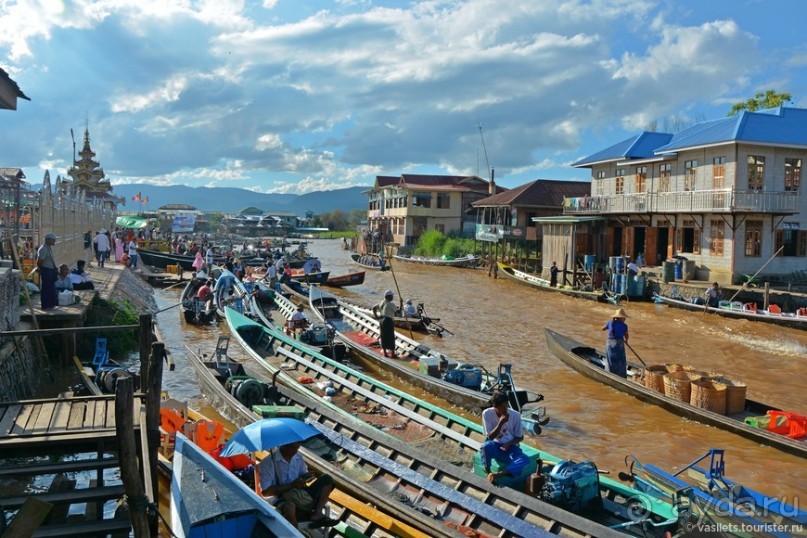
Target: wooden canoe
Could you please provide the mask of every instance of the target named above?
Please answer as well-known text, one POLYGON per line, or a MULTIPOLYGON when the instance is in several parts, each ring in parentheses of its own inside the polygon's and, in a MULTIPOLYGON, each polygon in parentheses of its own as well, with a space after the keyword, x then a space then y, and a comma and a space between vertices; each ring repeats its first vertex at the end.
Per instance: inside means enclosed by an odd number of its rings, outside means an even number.
POLYGON ((765 322, 798 329, 807 330, 807 315, 801 315, 797 312, 778 312, 773 309, 759 309, 754 305, 737 302, 721 301, 720 307, 714 307, 693 303, 681 297, 676 298, 664 295, 654 294, 655 300, 669 306, 693 311, 701 313, 708 312, 731 318, 765 322))
POLYGON ((309 283, 324 284, 328 279, 331 271, 325 271, 306 273, 301 271, 299 272, 293 272, 291 278, 291 279, 295 281, 309 283))
POLYGON ((193 279, 187 282, 187 284, 183 290, 180 300, 180 311, 186 323, 202 326, 209 324, 217 319, 216 313, 214 309, 208 312, 203 301, 199 300, 195 298, 196 292, 202 283, 193 279))
MULTIPOLYGON (((464 361, 457 361, 396 331, 396 358, 385 357, 379 345, 380 326, 377 320, 357 310, 318 288, 311 288, 309 295, 309 303, 312 311, 323 321, 333 326, 337 336, 344 344, 367 360, 379 364, 417 387, 427 390, 456 405, 477 413, 487 407, 492 391, 499 389, 499 382, 504 372, 499 372, 495 375, 484 370, 483 383, 479 390, 473 390, 445 380, 446 373, 450 370, 463 367, 464 361), (428 373, 420 372, 421 362, 428 373)), ((518 388, 511 381, 509 390, 512 408, 523 412, 529 405, 540 401, 542 396, 531 391, 518 388)))
POLYGON ((359 285, 364 283, 366 272, 364 271, 359 271, 357 272, 352 272, 344 275, 334 276, 330 276, 324 284, 331 287, 345 287, 359 285))
MULTIPOLYGON (((383 430, 386 435, 398 437, 406 444, 412 445, 412 458, 418 460, 427 452, 440 456, 446 468, 450 463, 461 464, 456 459, 458 448, 468 454, 476 454, 486 438, 481 425, 374 379, 344 364, 340 364, 312 351, 301 348, 295 342, 228 309, 226 314, 230 331, 248 354, 279 382, 301 393, 315 395, 300 380, 311 379, 331 386, 336 391, 326 398, 318 396, 317 407, 335 407, 341 413, 335 420, 346 425, 358 420, 362 420, 383 430)), ((621 525, 620 531, 658 536, 676 524, 677 516, 672 506, 665 502, 645 495, 617 481, 601 475, 599 479, 604 509, 586 515, 605 525, 621 525), (640 502, 647 511, 643 517, 628 521, 625 502, 640 502), (648 528, 650 519, 656 523, 648 528)), ((522 442, 521 448, 532 461, 557 462, 560 458, 522 442)), ((475 465, 474 470, 484 475, 484 471, 475 465)), ((518 504, 527 505, 526 498, 518 504)), ((599 531, 595 536, 604 536, 599 531)))
POLYGON ((393 255, 393 260, 409 263, 425 265, 454 267, 463 268, 475 268, 480 259, 472 255, 470 255, 449 259, 441 257, 408 256, 402 255, 393 255))
MULTIPOLYGON (((743 412, 726 416, 674 399, 630 379, 626 379, 604 370, 604 355, 594 349, 547 328, 545 331, 548 348, 565 364, 583 375, 629 394, 643 401, 657 405, 677 415, 738 434, 751 440, 802 457, 807 457, 807 437, 798 440, 747 425, 743 420, 748 417, 757 417, 765 415, 769 411, 781 411, 780 409, 748 398, 743 412)), ((640 365, 628 362, 628 376, 638 379, 643 374, 644 368, 640 365)))
MULTIPOLYGON (((274 405, 282 405, 286 411, 292 406, 307 415, 306 421, 321 431, 326 439, 316 438, 303 444, 301 451, 309 468, 332 475, 338 488, 376 507, 375 511, 398 522, 384 530, 390 531, 400 527, 402 536, 413 536, 415 531, 433 537, 454 537, 457 527, 502 537, 533 536, 552 536, 543 528, 553 525, 561 526, 569 535, 585 536, 598 526, 548 506, 550 515, 519 507, 518 501, 508 498, 503 491, 457 467, 442 466, 440 461, 420 454, 416 457, 411 447, 384 434, 359 420, 347 420, 339 410, 305 391, 298 392, 288 386, 264 383, 264 392, 274 394, 274 405)), ((203 393, 235 424, 242 427, 260 418, 258 414, 244 405, 225 389, 227 378, 246 375, 243 365, 228 358, 220 337, 216 353, 217 361, 207 362, 191 351, 190 359, 199 379, 203 393)), ((370 518, 367 513, 352 514, 343 511, 337 519, 354 522, 358 516, 370 522, 364 524, 364 536, 374 535, 371 531, 380 527, 384 518, 370 518)))
POLYGON ((351 256, 352 262, 368 270, 381 271, 385 271, 389 269, 389 266, 385 260, 377 255, 366 255, 352 254, 351 256))
POLYGON ((603 291, 579 289, 561 286, 551 287, 549 281, 532 274, 521 271, 501 262, 497 262, 501 274, 515 281, 543 291, 553 292, 575 297, 601 302, 609 302, 616 304, 617 300, 616 296, 603 291))

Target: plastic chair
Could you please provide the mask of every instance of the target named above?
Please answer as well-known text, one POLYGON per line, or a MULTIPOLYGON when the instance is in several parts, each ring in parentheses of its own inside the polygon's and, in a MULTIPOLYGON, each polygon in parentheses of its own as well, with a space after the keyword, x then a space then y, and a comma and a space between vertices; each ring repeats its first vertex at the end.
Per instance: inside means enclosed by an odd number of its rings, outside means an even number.
POLYGON ((777 305, 773 304, 770 304, 768 309, 768 313, 771 314, 776 315, 780 315, 782 312, 781 308, 777 305))
POLYGON ((92 364, 96 369, 102 367, 108 361, 109 357, 109 353, 107 350, 107 338, 97 338, 96 341, 95 353, 92 362, 92 364))

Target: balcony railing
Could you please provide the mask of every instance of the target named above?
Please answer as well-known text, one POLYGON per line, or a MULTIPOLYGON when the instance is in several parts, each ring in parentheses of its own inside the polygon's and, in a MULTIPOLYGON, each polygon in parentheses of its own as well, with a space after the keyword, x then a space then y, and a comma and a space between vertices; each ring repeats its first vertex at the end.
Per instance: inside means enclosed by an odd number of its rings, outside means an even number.
POLYGON ((564 198, 564 214, 602 214, 625 213, 668 213, 691 212, 731 213, 736 212, 759 213, 798 213, 799 194, 792 192, 753 191, 746 190, 720 189, 716 190, 647 193, 568 198, 564 198))

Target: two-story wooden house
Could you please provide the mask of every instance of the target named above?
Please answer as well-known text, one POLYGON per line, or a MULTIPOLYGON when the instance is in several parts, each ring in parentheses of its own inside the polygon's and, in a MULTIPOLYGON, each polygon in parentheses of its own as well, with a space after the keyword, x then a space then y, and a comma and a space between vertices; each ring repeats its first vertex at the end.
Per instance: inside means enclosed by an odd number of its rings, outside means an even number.
POLYGON ((386 241, 402 246, 413 245, 426 230, 436 230, 446 233, 455 232, 470 236, 474 235, 476 223, 476 212, 470 205, 475 201, 504 190, 477 176, 460 176, 403 174, 399 177, 377 176, 373 188, 368 191, 368 225, 370 230, 382 230, 386 241))
POLYGON ((564 211, 565 215, 595 215, 607 218, 606 255, 635 257, 641 253, 649 266, 678 254, 694 262, 695 278, 702 280, 738 281, 764 268, 763 275, 787 275, 807 266, 807 198, 801 192, 802 165, 807 156, 807 109, 780 107, 763 111, 739 113, 735 116, 699 123, 674 134, 644 132, 574 163, 574 167, 591 169, 591 196, 566 199, 564 211))

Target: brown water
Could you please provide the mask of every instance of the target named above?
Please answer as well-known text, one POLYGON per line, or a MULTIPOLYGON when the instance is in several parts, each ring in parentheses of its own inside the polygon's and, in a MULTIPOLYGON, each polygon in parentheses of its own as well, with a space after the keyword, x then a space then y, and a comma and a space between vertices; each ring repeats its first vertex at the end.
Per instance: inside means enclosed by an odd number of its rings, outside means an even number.
MULTIPOLYGON (((534 290, 506 279, 488 279, 487 271, 434 267, 396 263, 393 272, 368 272, 365 284, 341 291, 352 302, 370 305, 380 300, 386 288, 425 304, 426 312, 455 334, 444 338, 422 337, 425 342, 453 358, 495 369, 500 362, 512 362, 516 383, 544 394, 546 407, 552 419, 537 444, 554 455, 579 460, 591 459, 614 476, 625 467, 623 459, 630 453, 645 462, 658 464, 669 470, 681 468, 714 447, 727 449, 727 476, 748 486, 778 497, 807 509, 807 461, 747 440, 740 436, 683 419, 591 380, 568 368, 547 350, 543 328, 548 327, 599 349, 605 340, 600 329, 615 307, 534 290)), ((807 332, 765 324, 683 311, 649 303, 631 303, 623 305, 629 316, 631 345, 647 364, 674 362, 689 364, 706 371, 718 370, 748 384, 748 397, 807 415, 807 332)), ((209 353, 226 324, 202 329, 185 324, 176 308, 158 315, 159 328, 176 363, 176 372, 165 372, 164 387, 174 397, 193 401, 201 397, 196 378, 187 362, 185 345, 209 353)), ((338 240, 319 240, 310 245, 311 251, 322 259, 324 268, 335 275, 357 270, 338 240)), ((163 308, 177 302, 182 289, 154 290, 158 304, 163 308)), ((231 350, 234 357, 243 357, 235 344, 231 350)))

